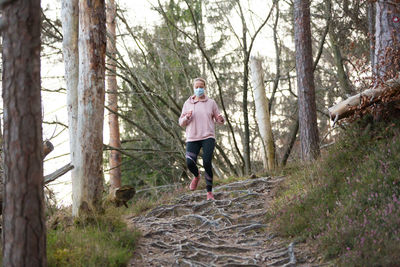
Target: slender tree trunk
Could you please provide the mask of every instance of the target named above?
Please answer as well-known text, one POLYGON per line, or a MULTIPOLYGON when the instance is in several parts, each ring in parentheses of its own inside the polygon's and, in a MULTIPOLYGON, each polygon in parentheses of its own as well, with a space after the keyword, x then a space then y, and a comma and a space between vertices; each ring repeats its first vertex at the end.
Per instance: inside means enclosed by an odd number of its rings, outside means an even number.
POLYGON ((288 144, 284 152, 284 155, 281 162, 281 166, 285 166, 290 155, 292 149, 297 137, 297 135, 299 128, 299 119, 297 115, 296 118, 291 127, 289 135, 288 144))
POLYGON ((300 135, 302 158, 303 160, 308 161, 312 160, 318 157, 320 153, 319 146, 319 140, 317 122, 314 79, 313 72, 311 37, 310 20, 310 0, 294 0, 294 29, 295 37, 296 59, 296 65, 298 88, 299 117, 300 129, 300 135))
POLYGON ((376 75, 382 79, 386 80, 392 78, 397 75, 399 70, 400 28, 400 3, 393 1, 376 1, 375 6, 376 6, 375 27, 375 59, 374 59, 376 75))
POLYGON ((337 43, 337 38, 335 33, 333 27, 329 27, 329 35, 334 55, 336 68, 337 70, 337 74, 340 86, 344 92, 345 94, 350 95, 354 92, 351 85, 349 81, 349 79, 343 64, 343 59, 339 45, 337 43))
POLYGON ((249 126, 248 105, 248 77, 249 73, 247 64, 244 68, 243 90, 243 103, 244 125, 244 139, 243 146, 244 144, 244 149, 245 169, 245 175, 249 174, 251 170, 250 148, 250 133, 249 126))
POLYGON ((259 59, 252 57, 250 61, 251 68, 252 74, 252 82, 254 90, 254 97, 256 109, 256 116, 259 128, 260 134, 262 138, 263 142, 263 159, 264 169, 272 170, 275 169, 275 151, 274 142, 270 117, 269 106, 269 100, 266 96, 266 93, 264 85, 263 73, 261 61, 259 59))
POLYGON ((78 105, 78 91, 79 69, 78 40, 79 11, 78 4, 78 0, 62 0, 61 17, 63 32, 63 53, 65 69, 65 76, 67 91, 67 102, 68 120, 70 155, 71 163, 75 168, 71 170, 72 190, 73 200, 80 190, 80 183, 78 179, 77 172, 81 165, 76 159, 79 139, 77 137, 78 105))
POLYGON ((79 72, 78 95, 78 113, 77 136, 79 142, 77 161, 81 164, 77 171, 77 181, 79 184, 80 191, 73 196, 73 214, 76 216, 86 212, 97 210, 101 207, 101 198, 103 190, 103 177, 102 166, 104 106, 105 86, 106 19, 105 8, 105 0, 90 0, 86 1, 79 1, 79 64, 80 68, 79 72))
MULTIPOLYGON (((108 31, 107 47, 109 55, 107 58, 107 65, 108 69, 107 74, 108 96, 108 107, 115 112, 108 113, 110 134, 109 145, 112 147, 121 148, 121 147, 118 116, 116 114, 118 111, 118 91, 116 75, 116 64, 115 60, 116 56, 116 28, 115 24, 116 14, 116 6, 114 0, 108 0, 107 11, 107 33, 108 31)), ((109 162, 110 166, 110 192, 114 189, 121 187, 121 162, 122 164, 121 153, 117 150, 111 150, 109 162)))
POLYGON ((275 19, 273 27, 273 35, 275 52, 276 56, 275 60, 276 70, 275 78, 273 82, 273 87, 272 92, 269 103, 268 110, 269 108, 269 113, 271 113, 273 103, 275 100, 275 95, 278 88, 280 78, 281 74, 280 75, 281 66, 280 68, 281 62, 281 58, 280 60, 281 54, 281 50, 279 46, 278 39, 278 28, 277 30, 280 12, 279 5, 279 1, 276 1, 276 5, 275 9, 276 9, 275 15, 275 19))
POLYGON ((371 69, 374 70, 375 62, 374 64, 375 57, 374 53, 375 53, 375 14, 376 13, 375 4, 374 2, 369 2, 368 5, 368 27, 370 42, 370 59, 371 69))
POLYGON ((42 135, 40 67, 40 54, 41 42, 40 38, 41 26, 41 11, 40 0, 22 1, 15 0, 5 5, 2 18, 7 26, 2 33, 3 37, 3 81, 4 119, 4 146, 5 166, 3 218, 3 266, 46 266, 46 231, 44 213, 43 175, 43 156, 42 135))
MULTIPOLYGON (((205 25, 203 21, 204 17, 203 16, 203 5, 202 0, 199 0, 199 13, 200 11, 199 18, 199 38, 200 44, 202 47, 206 47, 205 40, 206 40, 205 33, 205 25)), ((201 71, 202 69, 201 75, 203 78, 207 80, 206 69, 207 63, 205 58, 200 52, 201 60, 202 64, 200 65, 202 66, 201 71)))
POLYGON ((243 65, 243 104, 242 102, 244 121, 244 137, 243 144, 244 150, 243 154, 244 158, 245 175, 249 175, 251 170, 250 143, 250 131, 249 126, 248 103, 248 93, 249 71, 249 65, 248 65, 250 54, 248 50, 247 37, 247 27, 243 12, 239 0, 237 3, 240 11, 242 26, 242 42, 243 60, 244 58, 243 65))

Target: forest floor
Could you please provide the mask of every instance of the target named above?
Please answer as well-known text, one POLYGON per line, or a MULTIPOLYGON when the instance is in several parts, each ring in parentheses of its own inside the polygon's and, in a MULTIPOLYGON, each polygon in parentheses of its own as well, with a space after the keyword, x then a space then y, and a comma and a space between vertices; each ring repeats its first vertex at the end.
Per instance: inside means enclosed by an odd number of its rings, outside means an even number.
POLYGON ((285 266, 327 266, 319 264, 321 258, 317 257, 305 243, 297 243, 281 238, 269 231, 269 225, 265 223, 266 210, 274 194, 274 190, 285 177, 264 177, 230 183, 214 188, 215 201, 207 201, 205 190, 199 190, 178 196, 171 204, 158 206, 143 215, 128 218, 130 225, 141 231, 143 235, 128 266, 285 266))

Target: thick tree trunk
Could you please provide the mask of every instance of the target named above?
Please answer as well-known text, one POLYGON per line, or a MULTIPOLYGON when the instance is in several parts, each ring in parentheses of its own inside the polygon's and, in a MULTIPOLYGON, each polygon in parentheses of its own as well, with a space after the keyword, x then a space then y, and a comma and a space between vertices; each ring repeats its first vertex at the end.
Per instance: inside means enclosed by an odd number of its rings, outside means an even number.
POLYGON ((103 188, 102 156, 103 146, 103 134, 105 82, 106 22, 105 5, 104 0, 89 0, 87 1, 79 1, 79 64, 80 68, 79 72, 78 95, 78 111, 77 138, 79 142, 76 161, 74 161, 77 174, 78 192, 73 192, 73 205, 72 210, 74 216, 90 211, 98 210, 101 205, 101 200, 103 188))
MULTIPOLYGON (((116 14, 116 6, 114 0, 108 0, 107 9, 107 29, 108 35, 107 44, 107 48, 109 56, 107 58, 107 65, 108 69, 107 74, 108 96, 108 106, 113 112, 108 113, 110 137, 109 144, 112 147, 121 148, 121 147, 118 116, 116 114, 118 111, 118 91, 116 75, 116 28, 115 24, 116 14)), ((109 162, 110 166, 110 191, 115 189, 121 187, 121 169, 120 167, 122 162, 121 153, 117 150, 111 150, 109 162)))
POLYGON ((44 213, 43 175, 43 164, 42 125, 40 71, 40 51, 41 11, 40 0, 23 1, 19 0, 8 3, 3 10, 2 18, 7 26, 3 32, 3 82, 4 116, 4 156, 5 163, 3 221, 3 266, 46 266, 46 231, 44 213))
POLYGON ((78 179, 77 172, 81 165, 76 159, 79 152, 77 152, 79 139, 77 137, 78 107, 78 91, 79 69, 78 40, 79 14, 78 0, 62 0, 61 17, 63 32, 63 52, 65 71, 65 76, 67 91, 67 100, 68 122, 69 135, 70 153, 71 164, 76 167, 71 171, 72 189, 73 198, 80 190, 80 183, 78 179))
POLYGON ((394 78, 399 72, 399 67, 400 31, 400 3, 392 1, 376 1, 375 32, 375 59, 374 59, 376 75, 383 80, 394 78))
POLYGON ((264 168, 270 170, 275 169, 275 153, 274 142, 270 117, 269 106, 269 100, 266 96, 266 93, 264 85, 263 73, 261 61, 262 60, 252 57, 250 61, 251 68, 252 74, 252 82, 254 90, 254 95, 256 111, 256 116, 259 129, 263 142, 263 156, 263 160, 264 168))
POLYGON ((310 0, 294 0, 294 27, 295 37, 296 59, 296 65, 298 88, 299 117, 300 129, 300 135, 302 159, 306 161, 312 160, 316 158, 320 155, 319 144, 315 97, 315 91, 313 70, 311 38, 310 19, 310 0))
MULTIPOLYGON (((4 185, 3 176, 3 169, 4 163, 2 157, 4 155, 0 155, 1 168, 0 169, 0 178, 1 176, 0 183, 0 207, 2 206, 3 202, 4 185)), ((54 148, 53 144, 49 141, 45 141, 43 144, 43 150, 42 155, 43 159, 52 151, 53 151, 54 148)), ((0 143, 3 143, 3 141, 1 137, 1 128, 0 130, 0 143)), ((2 210, 0 208, 0 214, 2 214, 2 210)), ((45 183, 46 185, 46 182, 45 183)))

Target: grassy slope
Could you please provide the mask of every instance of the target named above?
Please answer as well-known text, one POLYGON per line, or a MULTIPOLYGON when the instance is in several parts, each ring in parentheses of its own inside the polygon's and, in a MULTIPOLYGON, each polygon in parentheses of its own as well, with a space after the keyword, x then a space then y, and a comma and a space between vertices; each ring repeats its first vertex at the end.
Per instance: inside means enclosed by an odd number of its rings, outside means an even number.
POLYGON ((295 237, 303 240, 307 239, 318 246, 319 250, 323 252, 327 258, 338 258, 338 264, 345 266, 394 266, 400 262, 400 121, 388 124, 375 124, 372 130, 359 126, 354 126, 343 135, 340 141, 330 148, 326 155, 312 165, 299 167, 289 176, 287 181, 282 187, 268 215, 268 220, 272 222, 278 232, 284 236, 295 237))
POLYGON ((47 233, 47 257, 49 266, 126 266, 126 264, 131 257, 136 244, 140 236, 139 232, 129 229, 123 219, 121 210, 113 208, 108 208, 104 214, 86 220, 76 221, 72 223, 72 219, 68 213, 57 220, 60 221, 57 225, 53 222, 53 229, 49 229, 47 233))

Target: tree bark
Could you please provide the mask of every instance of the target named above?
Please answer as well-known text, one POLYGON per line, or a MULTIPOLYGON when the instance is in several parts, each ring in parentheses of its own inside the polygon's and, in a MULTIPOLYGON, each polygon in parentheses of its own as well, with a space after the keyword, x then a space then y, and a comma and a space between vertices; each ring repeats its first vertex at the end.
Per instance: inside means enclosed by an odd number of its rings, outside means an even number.
POLYGON ((40 38, 41 26, 41 11, 40 0, 33 0, 29 1, 13 1, 5 4, 2 18, 7 26, 3 32, 3 88, 4 110, 4 157, 5 163, 3 221, 3 266, 46 266, 46 230, 44 214, 43 175, 43 161, 42 126, 40 70, 40 54, 41 42, 40 38))
POLYGON ((254 95, 256 111, 256 117, 263 143, 263 161, 264 169, 273 170, 275 169, 275 153, 274 142, 270 117, 269 106, 269 100, 266 96, 266 91, 265 91, 262 66, 261 61, 259 59, 252 57, 250 61, 251 68, 252 74, 252 82, 254 90, 254 95))
POLYGON ((296 59, 296 65, 298 88, 299 119, 300 127, 301 155, 304 161, 309 161, 315 159, 320 155, 319 144, 315 97, 315 91, 313 69, 311 40, 310 17, 310 0, 294 0, 294 29, 295 37, 296 59))
POLYGON ((243 153, 245 166, 244 165, 245 175, 250 174, 251 168, 250 135, 249 121, 248 110, 248 93, 249 71, 249 67, 248 62, 249 64, 250 51, 248 51, 247 38, 247 31, 248 31, 243 11, 239 1, 237 1, 240 13, 242 25, 242 49, 244 61, 243 68, 243 101, 242 105, 243 109, 244 125, 244 139, 243 143, 244 151, 243 153))
POLYGON ((374 59, 375 61, 375 18, 376 14, 375 3, 373 2, 369 2, 368 5, 368 27, 370 43, 370 59, 371 69, 374 70, 375 64, 374 59))
POLYGON ((299 128, 299 119, 297 115, 296 118, 290 130, 288 142, 288 144, 285 150, 284 155, 281 162, 281 166, 285 166, 289 157, 294 144, 296 140, 297 135, 299 128))
POLYGON ((329 29, 329 35, 334 56, 337 73, 337 75, 341 88, 344 92, 344 94, 351 95, 353 92, 352 86, 350 82, 347 74, 344 67, 343 63, 343 59, 340 47, 337 42, 337 37, 332 26, 329 29))
POLYGON ((72 211, 74 216, 78 216, 82 213, 90 212, 98 210, 101 206, 101 198, 103 190, 102 154, 103 146, 103 133, 105 85, 106 20, 105 8, 105 4, 104 0, 90 0, 86 1, 79 1, 79 61, 78 108, 77 138, 79 143, 75 165, 77 174, 78 192, 73 192, 73 202, 72 211))
POLYGON ((374 61, 375 65, 375 72, 378 77, 384 80, 387 80, 395 77, 399 71, 399 57, 398 55, 400 47, 400 3, 392 1, 376 1, 375 4, 376 8, 375 25, 375 57, 374 61))
POLYGON ((77 138, 78 108, 78 92, 79 70, 78 38, 79 20, 79 13, 78 0, 62 0, 61 18, 63 33, 63 52, 65 71, 65 76, 67 91, 67 103, 68 121, 70 156, 71 164, 76 167, 71 171, 72 189, 72 196, 76 195, 80 190, 80 183, 77 171, 80 165, 77 160, 78 152, 78 145, 79 139, 77 138))
MULTIPOLYGON (((116 64, 115 60, 116 56, 116 27, 115 23, 116 15, 116 6, 114 0, 108 0, 107 11, 107 30, 108 34, 107 43, 107 48, 109 56, 107 58, 107 65, 108 69, 107 74, 108 96, 108 107, 115 112, 109 112, 108 117, 109 129, 110 133, 109 140, 109 145, 112 147, 121 148, 121 147, 118 116, 116 114, 118 111, 118 91, 116 75, 116 64)), ((121 187, 121 169, 120 167, 122 162, 121 153, 117 150, 111 150, 109 161, 110 167, 110 191, 115 189, 121 187)))

